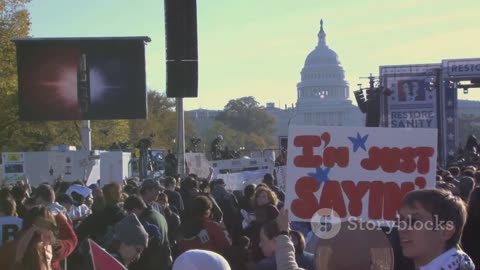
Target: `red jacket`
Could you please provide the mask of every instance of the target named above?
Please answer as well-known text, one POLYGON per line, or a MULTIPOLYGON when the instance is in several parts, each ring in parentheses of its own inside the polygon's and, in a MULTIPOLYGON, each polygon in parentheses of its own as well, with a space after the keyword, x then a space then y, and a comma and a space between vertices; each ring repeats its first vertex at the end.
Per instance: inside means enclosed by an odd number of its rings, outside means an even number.
POLYGON ((56 241, 56 247, 54 251, 52 262, 52 270, 60 270, 64 267, 61 267, 60 262, 65 259, 73 252, 77 245, 78 241, 77 237, 73 228, 71 224, 67 221, 66 217, 61 214, 57 214, 55 217, 57 225, 59 232, 58 238, 56 241))
POLYGON ((204 228, 198 234, 191 238, 185 238, 179 242, 179 248, 181 252, 184 252, 193 249, 199 249, 212 251, 221 254, 223 254, 226 250, 231 245, 231 241, 229 237, 228 233, 219 223, 209 220, 204 220, 203 226, 204 228))
MULTIPOLYGON (((76 247, 77 243, 77 238, 75 233, 72 227, 65 217, 61 214, 57 214, 55 217, 58 229, 58 237, 56 241, 55 247, 53 249, 53 258, 51 264, 53 270, 61 270, 62 268, 60 262, 70 255, 76 247)), ((12 270, 16 268, 15 261, 18 238, 14 240, 7 242, 0 248, 0 269, 5 270, 12 270)))

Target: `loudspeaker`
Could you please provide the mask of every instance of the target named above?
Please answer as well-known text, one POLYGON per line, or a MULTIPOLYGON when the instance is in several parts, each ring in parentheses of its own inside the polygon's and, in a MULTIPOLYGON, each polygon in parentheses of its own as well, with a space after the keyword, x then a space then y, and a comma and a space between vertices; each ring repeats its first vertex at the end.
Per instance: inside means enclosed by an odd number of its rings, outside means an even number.
POLYGON ((165 0, 165 16, 166 38, 166 57, 167 61, 172 60, 198 60, 197 31, 196 0, 165 0))
POLYGON ((165 0, 165 17, 166 39, 167 80, 167 97, 198 97, 198 60, 197 29, 196 0, 165 0))
POLYGON ((198 61, 167 61, 167 97, 197 97, 198 95, 197 91, 198 87, 198 61))

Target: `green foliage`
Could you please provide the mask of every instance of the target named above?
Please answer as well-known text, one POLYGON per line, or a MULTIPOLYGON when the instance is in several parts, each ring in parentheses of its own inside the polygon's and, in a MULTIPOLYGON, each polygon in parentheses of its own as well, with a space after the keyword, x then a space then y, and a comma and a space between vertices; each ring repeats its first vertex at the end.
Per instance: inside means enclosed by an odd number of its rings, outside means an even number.
POLYGON ((257 134, 263 136, 269 136, 273 134, 273 126, 275 122, 274 118, 266 112, 263 109, 255 99, 254 97, 248 96, 229 101, 222 112, 217 116, 217 120, 221 121, 227 126, 238 131, 257 134))
POLYGON ((269 148, 274 146, 273 131, 273 126, 276 120, 265 111, 253 97, 249 96, 229 101, 222 112, 217 117, 213 125, 207 133, 207 141, 210 143, 217 135, 221 134, 224 139, 223 145, 232 150, 237 150, 241 149, 254 150, 269 148))
POLYGON ((231 150, 237 151, 241 149, 254 150, 258 150, 270 148, 275 144, 271 136, 263 136, 253 133, 246 133, 230 128, 223 123, 219 121, 215 121, 213 125, 207 133, 207 137, 206 139, 209 144, 205 143, 205 147, 208 153, 210 150, 210 143, 215 139, 217 135, 222 135, 224 139, 223 141, 223 145, 228 147, 231 150))
MULTIPOLYGON (((174 149, 177 131, 176 130, 177 118, 175 110, 175 99, 170 99, 156 91, 150 89, 147 94, 148 106, 148 112, 147 119, 135 120, 129 120, 130 134, 130 139, 131 145, 135 146, 141 138, 153 138, 153 148, 169 149, 174 149)), ((185 134, 190 134, 185 137, 187 142, 190 136, 195 133, 192 125, 186 117, 185 120, 185 134)))
POLYGON ((1 57, 0 66, 0 150, 14 150, 35 149, 41 147, 43 142, 48 136, 46 128, 40 123, 22 123, 18 121, 17 71, 16 60, 15 45, 11 39, 27 37, 30 29, 30 24, 29 15, 25 5, 31 1, 23 0, 0 0, 0 53, 1 57))
POLYGON ((129 120, 99 120, 97 121, 91 121, 92 139, 92 149, 103 149, 108 150, 113 143, 128 143, 129 139, 129 120))

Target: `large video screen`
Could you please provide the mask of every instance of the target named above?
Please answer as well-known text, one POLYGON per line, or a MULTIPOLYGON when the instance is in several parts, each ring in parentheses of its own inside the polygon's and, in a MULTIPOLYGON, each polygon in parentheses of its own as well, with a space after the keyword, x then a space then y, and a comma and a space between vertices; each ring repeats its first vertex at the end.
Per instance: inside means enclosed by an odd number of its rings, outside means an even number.
POLYGON ((145 37, 136 38, 86 38, 74 39, 27 39, 15 40, 17 53, 20 119, 25 121, 64 120, 140 119, 146 119, 145 41, 149 39, 145 37))

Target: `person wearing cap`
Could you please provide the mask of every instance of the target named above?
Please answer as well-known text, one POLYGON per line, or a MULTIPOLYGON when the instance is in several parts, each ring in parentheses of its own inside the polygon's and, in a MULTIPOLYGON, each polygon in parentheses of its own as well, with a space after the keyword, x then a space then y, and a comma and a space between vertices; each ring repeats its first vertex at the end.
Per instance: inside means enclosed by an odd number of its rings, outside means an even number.
POLYGON ((158 181, 154 179, 145 179, 142 183, 140 189, 140 193, 145 203, 153 209, 161 213, 162 211, 160 206, 156 203, 158 196, 164 188, 160 185, 159 181, 158 181))
POLYGON ((126 266, 138 259, 148 244, 148 234, 139 220, 136 215, 133 213, 120 220, 114 227, 113 241, 107 250, 113 257, 126 266))

